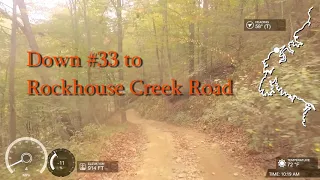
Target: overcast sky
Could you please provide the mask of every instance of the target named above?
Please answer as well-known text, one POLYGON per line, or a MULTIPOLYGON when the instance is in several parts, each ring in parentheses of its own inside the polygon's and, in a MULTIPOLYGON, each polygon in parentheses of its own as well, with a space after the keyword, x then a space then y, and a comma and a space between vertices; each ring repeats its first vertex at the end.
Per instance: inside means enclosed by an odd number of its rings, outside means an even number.
MULTIPOLYGON (((50 14, 50 12, 54 10, 58 5, 62 4, 66 5, 67 1, 68 0, 25 0, 25 2, 27 6, 29 15, 31 20, 40 20, 47 19, 47 18, 50 14)), ((0 0, 0 8, 5 8, 11 12, 12 12, 12 0, 0 0), (5 6, 4 7, 1 3, 5 4, 5 6)))

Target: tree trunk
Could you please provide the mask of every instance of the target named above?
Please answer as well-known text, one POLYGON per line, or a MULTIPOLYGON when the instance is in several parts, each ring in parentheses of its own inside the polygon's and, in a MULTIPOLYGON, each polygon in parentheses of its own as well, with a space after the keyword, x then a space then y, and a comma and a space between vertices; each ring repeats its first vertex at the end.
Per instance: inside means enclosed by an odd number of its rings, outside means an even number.
POLYGON ((265 5, 267 10, 267 17, 270 18, 270 7, 269 0, 263 0, 265 1, 265 5))
POLYGON ((281 1, 281 17, 283 20, 284 16, 284 1, 281 1))
MULTIPOLYGON (((27 39, 29 46, 33 52, 34 51, 39 52, 39 48, 32 30, 31 26, 27 12, 26 6, 24 0, 16 0, 17 5, 19 8, 21 15, 21 19, 23 23, 23 29, 21 29, 24 33, 27 39)), ((52 84, 48 82, 51 81, 47 78, 45 77, 50 77, 50 75, 48 75, 46 71, 40 71, 42 66, 39 68, 35 68, 35 70, 40 77, 41 81, 46 84, 52 84)))
MULTIPOLYGON (((118 41, 118 48, 119 58, 120 60, 123 56, 122 55, 123 48, 122 45, 123 41, 122 26, 122 4, 121 0, 117 0, 117 5, 116 9, 117 15, 117 25, 118 33, 117 31, 118 41)), ((119 106, 120 105, 121 122, 126 122, 127 120, 126 113, 124 109, 124 106, 123 101, 124 97, 118 97, 120 100, 119 106)), ((119 78, 120 82, 123 82, 124 80, 123 67, 122 63, 119 63, 119 78)))
MULTIPOLYGON (((239 26, 242 27, 243 20, 244 18, 243 19, 244 15, 244 9, 246 0, 241 0, 239 10, 239 15, 240 17, 239 22, 239 26)), ((241 59, 240 56, 243 44, 242 38, 243 40, 242 32, 239 32, 238 41, 237 53, 237 57, 239 57, 239 63, 241 63, 241 59)))
MULTIPOLYGON (((214 54, 215 54, 213 49, 212 48, 213 46, 214 48, 214 44, 215 42, 213 38, 212 38, 211 42, 211 46, 210 50, 211 49, 210 64, 210 69, 214 68, 213 67, 213 60, 214 54)), ((213 37, 214 37, 215 31, 213 28, 211 31, 212 36, 211 34, 211 37, 213 37)))
POLYGON ((21 14, 21 19, 22 19, 27 38, 31 49, 38 52, 39 48, 34 35, 32 31, 30 23, 28 14, 27 13, 27 9, 24 0, 17 0, 17 4, 19 7, 21 14))
MULTIPOLYGON (((77 11, 77 2, 74 0, 69 0, 69 9, 72 23, 73 35, 73 46, 74 54, 77 55, 78 55, 79 51, 79 31, 78 33, 79 27, 77 11)), ((78 108, 76 109, 77 113, 77 118, 79 125, 80 128, 82 128, 82 122, 80 106, 81 104, 78 96, 76 99, 76 105, 74 105, 78 108)), ((79 71, 78 69, 75 73, 76 76, 78 80, 79 78, 79 71)))
MULTIPOLYGON (((200 21, 198 17, 197 19, 197 61, 198 59, 197 63, 198 67, 200 64, 200 60, 201 62, 200 57, 200 51, 201 47, 200 43, 201 45, 200 40, 201 42, 200 37, 200 21)), ((199 6, 196 8, 201 8, 201 0, 198 0, 197 6, 199 6)), ((198 16, 200 16, 199 14, 198 16)))
POLYGON ((163 13, 164 23, 164 30, 166 41, 165 39, 166 44, 166 48, 168 63, 169 66, 170 80, 173 76, 173 70, 171 57, 171 53, 169 45, 169 38, 168 21, 168 4, 167 0, 163 0, 164 2, 163 1, 164 9, 163 13))
POLYGON ((14 76, 15 72, 16 51, 16 41, 17 21, 17 7, 16 0, 13 0, 13 14, 11 34, 11 42, 10 53, 9 72, 9 112, 10 114, 9 118, 10 118, 9 122, 10 142, 13 142, 16 138, 16 119, 15 100, 15 92, 14 88, 15 80, 14 76))
POLYGON ((194 22, 193 22, 189 24, 189 34, 190 32, 189 39, 189 70, 188 68, 189 72, 189 76, 190 75, 194 72, 194 50, 195 34, 195 27, 194 22))
POLYGON ((161 42, 160 49, 160 53, 161 65, 162 73, 165 74, 166 74, 166 71, 164 71, 168 68, 166 68, 166 64, 164 63, 165 61, 165 57, 164 52, 165 54, 163 39, 164 39, 162 35, 160 42, 161 42))
POLYGON ((258 19, 259 17, 259 0, 255 0, 255 18, 258 19))
POLYGON ((6 93, 3 92, 6 92, 8 81, 9 60, 7 66, 5 73, 5 77, 4 81, 5 85, 4 85, 2 93, 2 97, 0 105, 0 128, 3 128, 1 132, 0 133, 1 139, 0 144, 1 142, 0 147, 4 147, 7 145, 5 144, 8 140, 7 135, 5 139, 5 137, 8 133, 7 129, 6 131, 4 127, 4 119, 6 112, 6 93))
MULTIPOLYGON (((84 5, 83 10, 84 19, 86 35, 87 46, 88 54, 92 53, 91 52, 92 43, 91 42, 91 34, 89 22, 87 13, 87 0, 83 0, 84 5)), ((94 120, 94 121, 98 123, 98 122, 95 116, 93 110, 94 112, 95 107, 94 106, 93 100, 91 96, 89 96, 88 99, 88 109, 89 117, 94 120)), ((92 67, 88 66, 87 72, 87 76, 88 84, 91 84, 92 82, 92 75, 91 70, 92 72, 92 67)))
MULTIPOLYGON (((207 67, 207 57, 208 41, 208 30, 207 23, 204 23, 203 26, 203 41, 201 51, 201 60, 200 64, 206 71, 207 67)), ((208 17, 208 0, 203 0, 203 8, 204 18, 202 19, 207 19, 208 17)))
MULTIPOLYGON (((34 35, 32 31, 31 25, 29 21, 29 17, 27 11, 26 5, 24 1, 25 0, 16 0, 17 5, 19 8, 21 15, 21 19, 23 23, 23 26, 19 26, 20 28, 23 32, 27 39, 29 46, 30 47, 32 51, 36 51, 39 52, 39 48, 34 35)), ((41 70, 43 66, 39 67, 41 68, 35 68, 36 73, 40 76, 41 81, 45 84, 52 84, 50 78, 45 78, 47 77, 51 77, 49 73, 46 71, 39 71, 41 70)), ((58 99, 52 98, 52 100, 54 103, 58 103, 59 101, 58 99)), ((70 124, 72 123, 70 122, 69 122, 70 124)))
POLYGON ((78 56, 79 48, 79 24, 78 20, 79 21, 77 13, 77 2, 74 0, 69 0, 69 9, 72 23, 73 35, 73 48, 76 56, 77 54, 78 56))
POLYGON ((154 17, 153 19, 153 26, 155 39, 156 43, 155 41, 155 47, 156 55, 158 63, 159 77, 159 84, 162 84, 163 82, 163 76, 162 65, 159 55, 158 40, 157 42, 158 37, 157 39, 157 33, 155 23, 154 17))

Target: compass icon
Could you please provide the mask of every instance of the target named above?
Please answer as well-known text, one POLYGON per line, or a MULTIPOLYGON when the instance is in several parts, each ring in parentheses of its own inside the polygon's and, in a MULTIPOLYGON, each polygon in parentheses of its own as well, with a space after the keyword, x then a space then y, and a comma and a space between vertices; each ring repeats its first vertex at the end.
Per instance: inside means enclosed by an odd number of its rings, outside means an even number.
POLYGON ((253 29, 254 27, 254 23, 252 21, 248 21, 246 24, 247 29, 253 29))

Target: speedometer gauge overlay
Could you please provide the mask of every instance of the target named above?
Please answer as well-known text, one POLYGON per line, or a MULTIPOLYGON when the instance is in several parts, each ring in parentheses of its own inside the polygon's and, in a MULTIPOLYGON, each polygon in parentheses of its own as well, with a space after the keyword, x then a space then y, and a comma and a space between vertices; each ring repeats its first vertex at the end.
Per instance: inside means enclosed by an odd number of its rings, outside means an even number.
POLYGON ((10 173, 15 174, 20 174, 25 177, 29 177, 35 174, 43 173, 46 168, 47 161, 48 157, 48 154, 45 147, 44 146, 39 140, 29 137, 23 137, 18 139, 17 139, 10 144, 6 150, 5 159, 6 166, 10 173))

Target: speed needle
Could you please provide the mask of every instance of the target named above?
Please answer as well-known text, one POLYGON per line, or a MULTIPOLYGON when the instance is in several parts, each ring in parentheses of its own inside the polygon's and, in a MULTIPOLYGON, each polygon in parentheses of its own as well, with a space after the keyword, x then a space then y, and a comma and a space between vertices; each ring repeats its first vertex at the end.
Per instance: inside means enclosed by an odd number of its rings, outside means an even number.
POLYGON ((9 167, 11 167, 23 162, 24 163, 31 163, 32 159, 32 155, 29 153, 24 153, 21 155, 21 159, 18 161, 10 165, 9 167), (24 159, 24 157, 26 157, 27 155, 29 159, 27 160, 24 159))

